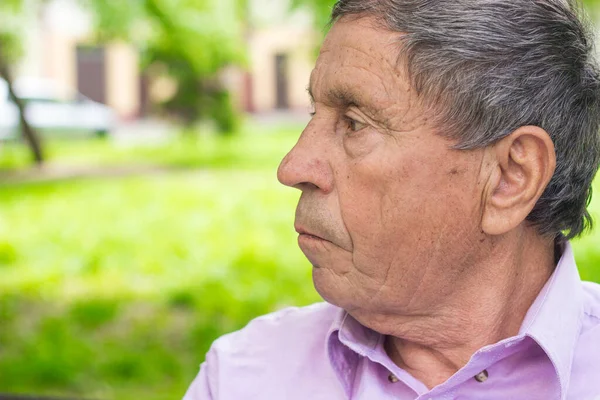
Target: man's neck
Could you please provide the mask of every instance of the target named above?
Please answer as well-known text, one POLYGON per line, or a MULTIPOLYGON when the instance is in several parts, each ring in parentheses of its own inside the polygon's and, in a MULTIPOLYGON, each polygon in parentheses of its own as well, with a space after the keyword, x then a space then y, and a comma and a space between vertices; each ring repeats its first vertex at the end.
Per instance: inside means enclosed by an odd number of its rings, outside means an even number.
POLYGON ((506 238, 496 245, 483 263, 468 269, 464 279, 451 296, 443 299, 443 303, 432 315, 398 319, 397 324, 390 330, 393 334, 387 336, 385 348, 388 354, 395 363, 431 388, 443 383, 467 363, 473 354, 482 347, 516 335, 528 310, 554 270, 555 265, 554 246, 531 232, 524 232, 522 235, 506 238))

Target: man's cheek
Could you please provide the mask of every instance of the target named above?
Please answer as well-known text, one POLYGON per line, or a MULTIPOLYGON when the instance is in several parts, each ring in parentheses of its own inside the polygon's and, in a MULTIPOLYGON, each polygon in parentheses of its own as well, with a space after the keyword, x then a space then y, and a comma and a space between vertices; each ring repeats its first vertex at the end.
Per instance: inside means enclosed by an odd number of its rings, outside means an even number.
POLYGON ((371 156, 378 157, 379 149, 383 143, 381 134, 372 128, 366 128, 359 132, 351 133, 345 136, 343 143, 345 151, 349 158, 355 160, 363 160, 371 156))

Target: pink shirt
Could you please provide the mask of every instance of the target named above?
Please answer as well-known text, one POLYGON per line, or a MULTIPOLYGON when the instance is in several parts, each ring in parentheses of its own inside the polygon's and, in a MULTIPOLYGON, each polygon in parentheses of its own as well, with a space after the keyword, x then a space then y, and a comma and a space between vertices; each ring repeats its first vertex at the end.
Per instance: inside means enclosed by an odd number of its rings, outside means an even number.
POLYGON ((529 310, 518 335, 484 347, 475 353, 467 364, 447 381, 431 390, 392 362, 383 349, 383 336, 361 325, 343 310, 325 303, 302 308, 290 308, 255 319, 242 330, 222 337, 214 342, 184 400, 243 400, 247 399, 276 400, 329 400, 344 399, 359 400, 412 399, 429 400, 600 400, 600 285, 580 281, 571 248, 568 244, 557 268, 529 310))

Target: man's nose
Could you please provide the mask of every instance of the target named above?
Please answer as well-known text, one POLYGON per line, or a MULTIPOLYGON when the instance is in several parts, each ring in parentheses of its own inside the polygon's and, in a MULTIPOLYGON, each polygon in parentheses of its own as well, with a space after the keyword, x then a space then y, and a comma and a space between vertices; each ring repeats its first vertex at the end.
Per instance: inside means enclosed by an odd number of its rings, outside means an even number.
POLYGON ((278 169, 278 180, 283 184, 287 186, 294 187, 303 191, 314 189, 319 190, 325 193, 329 193, 333 187, 333 175, 330 163, 326 156, 327 153, 324 144, 317 141, 315 137, 305 130, 296 144, 288 154, 283 159, 278 169))

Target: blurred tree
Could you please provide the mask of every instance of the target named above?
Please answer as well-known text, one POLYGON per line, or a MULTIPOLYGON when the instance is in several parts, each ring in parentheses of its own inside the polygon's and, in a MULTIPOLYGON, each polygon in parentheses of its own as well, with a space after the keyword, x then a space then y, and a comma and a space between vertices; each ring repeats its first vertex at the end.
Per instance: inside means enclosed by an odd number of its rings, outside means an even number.
POLYGON ((583 4, 588 7, 591 8, 598 8, 600 5, 600 0, 582 0, 583 4))
POLYGON ((155 67, 177 82, 176 94, 163 104, 164 109, 180 117, 185 124, 192 124, 201 119, 213 120, 221 133, 235 132, 238 117, 230 97, 220 78, 220 74, 226 66, 244 64, 243 21, 246 14, 246 0, 81 0, 82 4, 92 11, 96 26, 97 41, 124 40, 137 46, 141 50, 143 68, 155 67))
POLYGON ((315 26, 318 30, 324 32, 330 20, 331 12, 336 0, 292 0, 292 9, 300 7, 304 7, 308 9, 313 13, 315 26))
MULTIPOLYGON (((39 136, 29 123, 25 111, 25 105, 15 92, 13 82, 14 84, 11 68, 21 57, 22 50, 20 42, 23 12, 25 5, 23 0, 1 0, 0 5, 0 77, 4 79, 7 85, 8 93, 10 98, 15 104, 19 111, 20 126, 22 134, 31 151, 34 161, 40 166, 44 161, 44 156, 41 141, 39 136)), ((34 1, 30 1, 27 5, 34 5, 34 1)))

